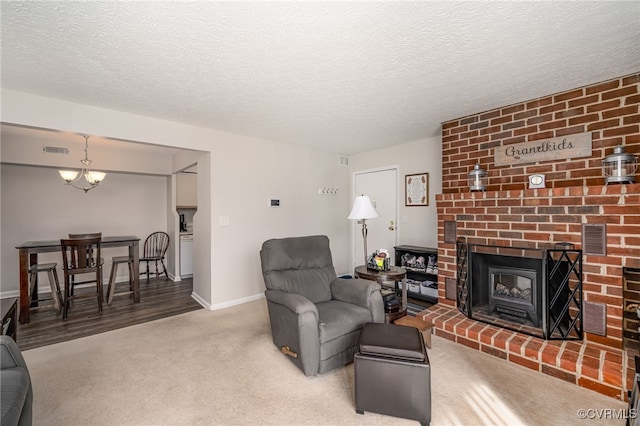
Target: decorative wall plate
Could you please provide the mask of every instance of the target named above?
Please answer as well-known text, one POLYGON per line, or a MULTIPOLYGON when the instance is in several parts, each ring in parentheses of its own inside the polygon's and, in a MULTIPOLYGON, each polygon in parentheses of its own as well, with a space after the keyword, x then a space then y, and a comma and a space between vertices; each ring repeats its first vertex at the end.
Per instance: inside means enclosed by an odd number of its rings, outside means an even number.
POLYGON ((547 187, 545 185, 545 175, 541 174, 533 174, 528 177, 529 181, 529 189, 543 188, 547 187))
POLYGON ((419 174, 405 175, 405 206, 428 206, 428 173, 421 173, 419 174))

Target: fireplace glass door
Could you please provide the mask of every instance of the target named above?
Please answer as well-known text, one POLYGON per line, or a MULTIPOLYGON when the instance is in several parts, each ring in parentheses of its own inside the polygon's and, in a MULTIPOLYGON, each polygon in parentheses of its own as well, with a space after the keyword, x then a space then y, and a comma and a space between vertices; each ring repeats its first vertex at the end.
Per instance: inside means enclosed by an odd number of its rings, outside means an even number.
POLYGON ((489 288, 489 305, 488 314, 503 317, 513 321, 525 324, 530 322, 535 327, 539 327, 539 319, 536 313, 536 271, 517 268, 499 267, 501 268, 489 267, 488 269, 490 290, 489 288))

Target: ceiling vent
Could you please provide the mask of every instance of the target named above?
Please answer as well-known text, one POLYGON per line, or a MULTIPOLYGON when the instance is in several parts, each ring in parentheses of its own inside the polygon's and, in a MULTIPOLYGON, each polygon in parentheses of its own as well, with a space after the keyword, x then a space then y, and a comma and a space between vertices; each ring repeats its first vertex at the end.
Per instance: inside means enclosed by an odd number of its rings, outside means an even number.
POLYGON ((53 154, 61 154, 68 155, 69 153, 69 148, 50 146, 43 146, 43 152, 53 154))

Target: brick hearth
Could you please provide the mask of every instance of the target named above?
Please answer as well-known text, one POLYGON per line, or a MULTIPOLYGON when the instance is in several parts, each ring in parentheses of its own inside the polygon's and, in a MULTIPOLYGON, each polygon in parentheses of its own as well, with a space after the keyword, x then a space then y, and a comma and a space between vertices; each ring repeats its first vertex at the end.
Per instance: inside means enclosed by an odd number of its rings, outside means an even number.
POLYGON ((640 73, 607 81, 442 123, 443 194, 436 194, 438 217, 438 284, 439 304, 419 315, 433 321, 437 335, 518 364, 616 398, 625 399, 627 390, 631 388, 632 363, 629 358, 636 353, 623 346, 624 297, 623 292, 623 268, 640 268, 640 184, 604 185, 601 162, 619 144, 628 152, 640 156, 640 73), (582 268, 583 302, 602 315, 581 319, 585 332, 583 341, 548 341, 468 319, 456 307, 456 239, 465 236, 467 243, 547 249, 552 249, 557 243, 570 243, 577 249, 583 249, 583 224, 605 229, 606 256, 584 251, 582 268), (511 165, 495 165, 495 147, 573 135, 590 132, 592 143, 591 156, 511 165), (467 174, 477 162, 488 172, 487 192, 469 192, 467 174), (546 174, 546 189, 527 189, 527 176, 535 173, 546 174))
POLYGON ((466 318, 460 311, 450 306, 438 304, 418 314, 417 317, 434 323, 434 333, 439 336, 466 346, 583 387, 588 388, 611 397, 624 400, 626 396, 626 389, 631 389, 634 373, 631 353, 590 342, 546 340, 504 329, 466 318))

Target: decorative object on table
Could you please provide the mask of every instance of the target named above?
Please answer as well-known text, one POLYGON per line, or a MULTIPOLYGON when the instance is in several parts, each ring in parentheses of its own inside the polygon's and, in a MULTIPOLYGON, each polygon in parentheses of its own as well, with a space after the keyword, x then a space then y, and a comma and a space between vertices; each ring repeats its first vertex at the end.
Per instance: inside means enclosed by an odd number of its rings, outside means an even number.
POLYGON ((468 174, 468 182, 470 191, 485 191, 487 184, 488 179, 488 175, 487 171, 481 168, 478 162, 468 174))
POLYGON ((544 174, 533 174, 528 176, 529 185, 528 188, 531 189, 539 189, 544 188, 546 187, 545 180, 546 179, 544 174))
POLYGON ((624 147, 621 145, 615 147, 613 153, 605 157, 602 162, 603 172, 605 176, 605 185, 612 183, 635 183, 635 177, 634 175, 637 168, 637 159, 633 154, 625 152, 624 147))
POLYGON ((421 173, 419 174, 405 175, 405 206, 428 206, 428 173, 421 173))
POLYGON ((425 271, 427 268, 425 257, 420 255, 415 255, 417 254, 406 252, 401 257, 401 266, 416 270, 425 271))
POLYGON ((438 273, 437 259, 437 255, 431 253, 428 257, 428 262, 426 272, 429 273, 437 275, 438 273))
POLYGON ((390 260, 387 249, 380 249, 375 252, 371 255, 369 257, 367 261, 367 268, 379 271, 386 271, 390 270, 390 260))
POLYGON ((397 313, 401 311, 402 306, 401 302, 397 299, 396 290, 383 288, 381 291, 382 299, 383 299, 384 307, 385 314, 393 313, 397 313))
POLYGON ((99 183, 103 181, 107 174, 103 172, 93 171, 91 168, 92 161, 88 157, 88 142, 89 136, 84 135, 85 141, 85 146, 84 151, 85 155, 84 159, 80 160, 82 164, 82 168, 80 172, 71 170, 60 170, 58 171, 63 180, 69 185, 75 188, 83 190, 85 193, 99 185, 99 183), (77 186, 76 183, 80 181, 84 177, 89 186, 77 186))
POLYGON ((369 196, 362 195, 355 198, 352 210, 347 219, 356 220, 362 224, 362 232, 364 247, 364 264, 367 265, 367 232, 366 219, 370 219, 379 217, 378 213, 375 209, 371 201, 369 196))
POLYGON ((396 313, 400 312, 402 306, 400 302, 395 294, 388 298, 388 299, 384 301, 384 305, 385 313, 396 313))

